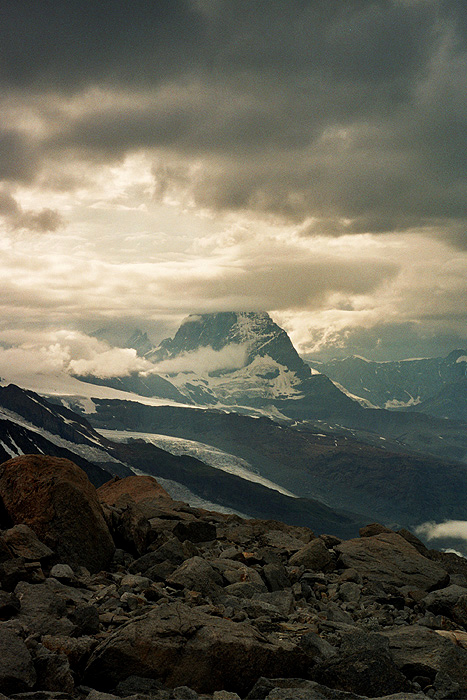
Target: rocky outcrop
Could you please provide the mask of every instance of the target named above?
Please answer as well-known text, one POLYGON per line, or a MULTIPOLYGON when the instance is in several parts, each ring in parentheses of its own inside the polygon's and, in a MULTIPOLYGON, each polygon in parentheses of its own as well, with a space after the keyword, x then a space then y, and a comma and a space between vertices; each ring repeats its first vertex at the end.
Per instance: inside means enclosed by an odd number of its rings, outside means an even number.
MULTIPOLYGON (((393 700, 444 700, 467 697, 467 572, 459 556, 429 551, 408 532, 396 533, 376 524, 362 530, 362 538, 345 541, 274 521, 252 520, 200 510, 170 499, 153 478, 133 477, 114 481, 98 491, 109 527, 118 547, 104 569, 92 571, 64 555, 58 534, 53 546, 30 525, 19 522, 19 512, 30 513, 25 505, 18 511, 6 497, 7 510, 16 524, 0 532, 0 692, 12 696, 31 691, 39 700, 116 700, 129 697, 150 700, 349 700, 389 697, 393 700)), ((97 494, 74 481, 82 502, 97 494)))
POLYGON ((187 685, 197 691, 210 693, 223 688, 245 695, 262 673, 271 676, 291 675, 300 676, 307 671, 307 655, 293 642, 278 639, 274 642, 267 638, 253 625, 245 622, 241 624, 179 602, 159 605, 145 615, 118 630, 98 646, 90 659, 85 676, 86 682, 103 688, 110 683, 116 684, 130 674, 141 676, 155 676, 170 687, 187 685))
POLYGON ((380 583, 397 586, 406 585, 413 586, 428 591, 444 587, 449 581, 449 576, 445 570, 419 553, 406 539, 394 533, 383 532, 369 537, 365 536, 359 539, 353 539, 339 544, 336 548, 343 563, 359 572, 361 576, 370 579, 377 579, 380 583))
POLYGON ((59 558, 70 564, 86 566, 90 571, 96 571, 107 566, 113 555, 114 545, 103 516, 102 509, 97 497, 96 491, 82 470, 69 460, 38 455, 28 455, 9 460, 0 465, 0 497, 13 523, 19 525, 28 525, 36 534, 43 544, 52 549, 59 558))

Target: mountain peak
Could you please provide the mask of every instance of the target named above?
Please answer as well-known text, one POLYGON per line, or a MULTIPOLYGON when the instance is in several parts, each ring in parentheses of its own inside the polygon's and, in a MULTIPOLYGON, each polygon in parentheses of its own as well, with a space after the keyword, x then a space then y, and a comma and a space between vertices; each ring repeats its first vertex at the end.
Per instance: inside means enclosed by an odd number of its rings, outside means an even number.
POLYGON ((154 349, 155 347, 148 337, 147 333, 139 329, 135 329, 131 336, 127 341, 125 347, 135 349, 139 356, 143 356, 154 349))
POLYGON ((296 373, 304 379, 310 375, 310 369, 299 356, 286 332, 273 321, 267 312, 247 311, 242 312, 229 311, 201 314, 191 314, 182 322, 173 339, 167 339, 152 353, 146 356, 154 361, 174 357, 209 347, 217 352, 230 345, 246 345, 246 365, 250 364, 258 357, 268 357, 296 373))

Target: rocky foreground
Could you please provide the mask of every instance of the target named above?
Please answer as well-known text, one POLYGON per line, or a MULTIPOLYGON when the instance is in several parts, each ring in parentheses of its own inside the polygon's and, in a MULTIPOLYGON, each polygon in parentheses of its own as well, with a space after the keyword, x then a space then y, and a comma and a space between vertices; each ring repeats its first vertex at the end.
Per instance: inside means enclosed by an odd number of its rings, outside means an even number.
POLYGON ((95 490, 79 467, 66 460, 35 455, 15 458, 0 465, 0 696, 36 700, 198 699, 229 700, 355 700, 360 697, 424 700, 467 699, 467 559, 429 550, 409 531, 394 532, 377 523, 362 529, 360 538, 344 541, 330 535, 316 536, 307 528, 204 511, 172 500, 152 477, 138 476, 116 479, 95 490))

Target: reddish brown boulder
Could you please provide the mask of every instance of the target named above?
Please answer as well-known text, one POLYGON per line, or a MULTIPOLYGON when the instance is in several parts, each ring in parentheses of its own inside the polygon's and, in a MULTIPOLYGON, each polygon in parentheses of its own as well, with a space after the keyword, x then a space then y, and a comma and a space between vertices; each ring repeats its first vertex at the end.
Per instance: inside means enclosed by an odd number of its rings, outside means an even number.
POLYGON ((54 551, 61 560, 72 565, 83 565, 93 572, 101 570, 109 564, 114 552, 114 545, 100 506, 95 489, 84 472, 72 462, 66 459, 37 455, 26 455, 9 460, 0 466, 0 496, 14 524, 27 524, 37 535, 40 540, 54 551))
POLYGON ((144 554, 151 540, 150 533, 151 527, 149 521, 163 514, 169 517, 173 515, 178 518, 178 514, 170 512, 175 503, 169 495, 158 483, 154 477, 142 475, 136 475, 121 479, 117 477, 103 485, 97 490, 97 494, 103 507, 117 546, 128 551, 137 556, 144 554))
POLYGON ((130 502, 137 503, 150 499, 155 499, 163 501, 172 501, 171 497, 156 480, 153 476, 136 475, 123 478, 124 479, 115 478, 104 484, 98 488, 97 493, 101 503, 110 506, 117 507, 126 505, 130 502))

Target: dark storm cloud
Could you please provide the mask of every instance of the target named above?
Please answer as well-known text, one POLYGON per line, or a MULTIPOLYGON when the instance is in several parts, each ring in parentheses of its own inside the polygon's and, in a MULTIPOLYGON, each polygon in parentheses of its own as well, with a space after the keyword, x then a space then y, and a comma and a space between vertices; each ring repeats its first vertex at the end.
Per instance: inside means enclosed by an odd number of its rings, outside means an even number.
POLYGON ((96 82, 123 83, 156 83, 160 80, 184 74, 191 69, 196 73, 204 71, 223 80, 229 75, 236 79, 243 74, 262 74, 306 79, 310 72, 321 71, 339 80, 356 79, 377 83, 400 78, 418 68, 426 52, 426 42, 432 30, 432 9, 429 3, 407 3, 382 0, 316 0, 312 2, 300 0, 262 0, 246 3, 241 0, 229 0, 207 3, 200 0, 162 0, 152 3, 142 0, 116 0, 98 3, 88 0, 38 3, 34 0, 10 0, 2 7, 2 80, 10 85, 59 89, 72 89, 76 85, 96 82))
MULTIPOLYGON (((467 89, 466 12, 463 0, 439 2, 432 0, 261 0, 246 3, 239 0, 172 0, 99 3, 91 2, 22 2, 8 2, 2 12, 2 65, 0 79, 14 94, 43 91, 56 95, 77 95, 94 86, 114 93, 114 101, 57 117, 41 147, 59 160, 62 153, 79 153, 93 159, 112 160, 136 149, 160 149, 164 157, 163 180, 154 179, 157 194, 184 186, 197 205, 220 210, 252 210, 303 223, 311 216, 321 219, 320 233, 382 232, 415 228, 437 229, 462 246, 467 197, 465 145, 467 109, 464 97, 467 89), (203 162, 194 179, 180 176, 180 160, 203 162)), ((35 141, 26 142, 24 134, 12 132, 5 138, 7 156, 0 158, 0 175, 7 179, 32 177, 41 160, 35 141)))
POLYGON ((90 0, 70 0, 66 2, 51 0, 39 3, 35 0, 8 0, 1 8, 1 37, 2 46, 1 77, 3 84, 14 88, 49 89, 71 92, 80 87, 98 83, 155 83, 162 77, 182 72, 194 53, 199 29, 198 14, 192 11, 188 3, 181 0, 158 0, 154 3, 143 0, 112 0, 105 2, 90 0))

